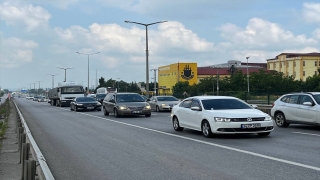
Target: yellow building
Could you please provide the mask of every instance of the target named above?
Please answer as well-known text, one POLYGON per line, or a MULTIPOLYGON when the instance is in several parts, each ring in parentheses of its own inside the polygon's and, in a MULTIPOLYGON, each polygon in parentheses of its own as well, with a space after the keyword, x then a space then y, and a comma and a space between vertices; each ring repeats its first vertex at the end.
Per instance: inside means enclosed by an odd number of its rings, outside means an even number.
POLYGON ((158 87, 160 95, 161 94, 172 94, 172 87, 178 82, 183 82, 188 81, 190 85, 197 83, 197 63, 174 63, 176 64, 172 64, 165 66, 159 67, 158 70, 158 87))
POLYGON ((295 80, 301 80, 305 81, 307 77, 311 77, 316 74, 318 74, 318 70, 320 67, 320 53, 281 53, 281 54, 277 56, 273 59, 269 59, 267 60, 268 70, 273 70, 284 73, 284 75, 288 76, 292 76, 295 77, 295 80))

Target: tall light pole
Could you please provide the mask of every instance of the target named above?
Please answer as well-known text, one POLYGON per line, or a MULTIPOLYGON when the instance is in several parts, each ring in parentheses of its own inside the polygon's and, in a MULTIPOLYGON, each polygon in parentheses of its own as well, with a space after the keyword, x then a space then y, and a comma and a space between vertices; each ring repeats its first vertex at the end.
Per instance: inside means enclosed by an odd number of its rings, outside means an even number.
MULTIPOLYGON (((31 85, 33 84, 27 84, 30 85, 29 94, 30 97, 31 91, 30 93, 31 89, 31 85)), ((1 91, 1 90, 0 89, 0 91, 1 91)))
POLYGON ((101 53, 99 52, 88 54, 83 53, 79 52, 75 52, 82 55, 86 55, 88 58, 88 81, 87 94, 89 94, 89 56, 92 55, 101 53))
POLYGON ((124 21, 127 23, 132 23, 141 25, 145 26, 146 30, 146 96, 149 97, 149 65, 148 58, 149 54, 148 49, 148 26, 160 23, 168 22, 166 21, 162 21, 146 24, 141 23, 137 22, 129 21, 124 21))
POLYGON ((32 83, 34 86, 34 95, 35 93, 35 84, 37 83, 32 83))
POLYGON ((73 67, 71 68, 66 68, 58 67, 56 68, 63 69, 65 72, 65 77, 64 82, 66 82, 66 70, 71 69, 73 69, 73 67))
POLYGON ((248 66, 248 59, 251 57, 249 56, 245 58, 247 59, 247 84, 248 94, 249 92, 249 79, 248 66))
POLYGON ((35 81, 39 83, 38 92, 38 96, 40 93, 39 94, 40 87, 40 82, 44 82, 42 81, 35 81))
POLYGON ((46 75, 51 75, 52 77, 52 90, 54 87, 54 76, 59 74, 48 74, 46 75))
POLYGON ((117 78, 118 82, 118 87, 117 92, 120 92, 119 85, 120 80, 119 82, 120 78, 117 78))
POLYGON ((156 80, 156 71, 159 69, 154 68, 156 69, 152 69, 149 71, 154 71, 154 96, 158 95, 157 94, 156 91, 157 93, 156 89, 157 91, 156 80))

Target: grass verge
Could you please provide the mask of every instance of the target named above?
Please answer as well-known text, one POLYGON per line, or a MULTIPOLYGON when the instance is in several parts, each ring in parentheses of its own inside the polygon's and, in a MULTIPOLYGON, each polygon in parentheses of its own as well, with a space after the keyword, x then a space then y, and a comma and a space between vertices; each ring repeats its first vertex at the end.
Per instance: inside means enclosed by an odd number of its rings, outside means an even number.
MULTIPOLYGON (((8 119, 10 112, 10 107, 9 100, 7 100, 2 104, 0 106, 0 140, 2 140, 4 136, 4 135, 6 132, 8 125, 7 126, 8 120, 8 119)), ((0 145, 1 147, 1 143, 0 141, 0 145)))

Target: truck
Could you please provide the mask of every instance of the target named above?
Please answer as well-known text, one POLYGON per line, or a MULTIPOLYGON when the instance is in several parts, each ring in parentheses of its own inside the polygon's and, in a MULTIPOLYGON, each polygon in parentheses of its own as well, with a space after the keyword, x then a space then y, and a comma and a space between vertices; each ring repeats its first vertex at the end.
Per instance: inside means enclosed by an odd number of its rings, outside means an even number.
POLYGON ((58 87, 53 88, 48 91, 48 99, 50 100, 50 104, 53 106, 60 106, 58 107, 66 106, 70 106, 70 103, 74 98, 79 97, 83 97, 85 96, 85 92, 83 86, 75 82, 64 82, 62 83, 58 83, 58 87))
POLYGON ((97 89, 96 94, 105 94, 110 93, 117 92, 117 88, 107 87, 102 87, 97 89))

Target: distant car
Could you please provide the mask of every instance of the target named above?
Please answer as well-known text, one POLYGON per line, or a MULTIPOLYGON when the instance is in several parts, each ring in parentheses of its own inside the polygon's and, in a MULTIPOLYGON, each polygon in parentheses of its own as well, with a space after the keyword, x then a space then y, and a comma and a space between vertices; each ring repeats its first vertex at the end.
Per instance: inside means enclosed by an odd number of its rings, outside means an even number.
POLYGON ((39 97, 37 101, 40 102, 46 102, 46 99, 44 97, 40 97, 40 99, 39 97))
POLYGON ((273 104, 271 111, 271 116, 273 116, 276 124, 279 127, 287 127, 291 124, 304 124, 320 126, 320 92, 311 92, 309 93, 294 93, 286 94, 277 99, 273 104))
POLYGON ((86 110, 94 110, 101 111, 101 103, 95 100, 94 98, 90 97, 78 97, 71 101, 70 106, 70 110, 73 111, 77 111, 81 110, 85 111, 86 110))
POLYGON ((154 96, 149 99, 148 100, 150 101, 146 101, 150 104, 152 110, 156 110, 157 112, 162 111, 170 111, 173 107, 173 106, 177 105, 180 101, 176 98, 173 96, 154 96))
POLYGON ((38 101, 39 97, 38 96, 34 96, 33 99, 33 101, 38 101))
POLYGON ((107 94, 96 94, 96 95, 95 99, 102 104, 104 99, 105 98, 107 94))
POLYGON ((226 96, 196 96, 185 99, 176 106, 173 107, 171 114, 174 131, 181 131, 185 128, 201 131, 205 137, 210 137, 214 134, 231 134, 256 133, 261 136, 268 136, 274 128, 272 117, 265 113, 251 106, 238 98, 226 96))
POLYGON ((151 115, 151 108, 149 104, 137 93, 108 93, 103 102, 104 115, 108 117, 109 113, 114 113, 114 116, 117 117, 124 115, 145 115, 146 117, 150 117, 151 115))

